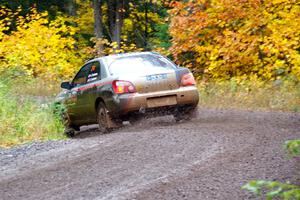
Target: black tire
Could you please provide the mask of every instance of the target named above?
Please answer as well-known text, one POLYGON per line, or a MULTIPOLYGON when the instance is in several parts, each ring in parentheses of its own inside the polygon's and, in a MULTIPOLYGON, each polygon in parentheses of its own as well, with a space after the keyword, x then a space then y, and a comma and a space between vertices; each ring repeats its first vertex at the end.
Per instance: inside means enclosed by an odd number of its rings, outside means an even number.
POLYGON ((68 127, 70 127, 74 129, 76 131, 80 131, 80 126, 78 126, 73 124, 68 127))
POLYGON ((114 119, 109 115, 109 111, 108 110, 103 102, 100 102, 98 106, 97 113, 97 120, 99 127, 99 131, 102 133, 107 133, 111 132, 114 128, 117 128, 121 126, 121 121, 116 119, 114 119))
POLYGON ((193 106, 184 106, 186 107, 181 107, 177 108, 173 114, 173 116, 176 122, 184 121, 188 121, 192 119, 196 115, 197 107, 193 106))
POLYGON ((66 128, 65 129, 65 134, 69 137, 74 137, 75 135, 75 129, 70 127, 66 128))
POLYGON ((74 137, 77 130, 78 132, 80 129, 80 127, 78 126, 73 125, 72 126, 71 121, 68 114, 67 113, 63 113, 62 118, 65 128, 64 133, 69 137, 74 137))
POLYGON ((137 124, 141 121, 144 116, 141 114, 132 114, 128 116, 127 116, 126 120, 122 120, 125 121, 129 121, 130 124, 133 125, 137 124))

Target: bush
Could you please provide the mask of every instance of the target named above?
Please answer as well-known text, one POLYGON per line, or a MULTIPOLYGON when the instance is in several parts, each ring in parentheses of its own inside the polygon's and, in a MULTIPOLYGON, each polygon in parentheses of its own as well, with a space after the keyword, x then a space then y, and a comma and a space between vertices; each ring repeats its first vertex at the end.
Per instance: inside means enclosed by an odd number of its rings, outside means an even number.
POLYGON ((285 148, 288 152, 290 156, 297 156, 299 154, 300 144, 300 139, 296 140, 289 140, 285 142, 284 146, 285 148))
POLYGON ((1 80, 0 85, 0 147, 9 147, 18 144, 22 144, 31 141, 38 140, 61 139, 65 137, 63 134, 64 128, 59 116, 54 114, 52 106, 47 104, 42 104, 36 101, 34 97, 30 96, 22 95, 14 93, 14 89, 13 88, 17 87, 21 89, 23 85, 17 85, 9 81, 1 80))
POLYGON ((274 198, 279 197, 280 199, 287 200, 295 200, 300 199, 300 188, 299 186, 290 184, 282 183, 275 181, 269 181, 259 180, 257 181, 250 181, 249 183, 242 187, 242 188, 254 193, 254 194, 258 195, 262 195, 263 192, 267 191, 266 194, 266 198, 267 200, 271 200, 274 198))
POLYGON ((275 80, 290 75, 300 80, 300 45, 299 41, 300 27, 300 8, 299 1, 293 0, 267 0, 263 1, 251 0, 246 1, 242 0, 225 0, 221 1, 213 0, 200 0, 196 1, 192 0, 174 1, 173 9, 170 11, 171 17, 170 33, 172 37, 172 45, 171 49, 172 54, 179 64, 189 66, 195 73, 219 80, 229 79, 232 77, 250 77, 254 75, 264 80, 275 80))
MULTIPOLYGON (((267 200, 271 200, 275 198, 278 199, 278 196, 280 199, 287 200, 296 200, 300 199, 300 187, 299 185, 295 185, 288 183, 283 183, 276 181, 254 180, 255 181, 251 181, 242 187, 242 189, 245 189, 259 196, 265 194, 267 200)), ((300 142, 299 138, 296 140, 289 140, 285 142, 284 147, 289 154, 289 155, 293 156, 297 156, 299 152, 300 142)))
POLYGON ((12 14, 12 12, 4 7, 0 7, 0 73, 7 70, 15 70, 22 71, 26 75, 45 78, 49 80, 56 80, 62 78, 68 78, 73 75, 78 68, 84 61, 85 58, 81 52, 81 51, 75 48, 76 41, 74 38, 76 31, 76 27, 70 26, 70 22, 62 16, 57 17, 54 21, 48 21, 48 12, 38 13, 35 8, 32 8, 30 13, 24 17, 16 13, 12 14), (14 24, 15 28, 11 28, 12 24, 14 24))

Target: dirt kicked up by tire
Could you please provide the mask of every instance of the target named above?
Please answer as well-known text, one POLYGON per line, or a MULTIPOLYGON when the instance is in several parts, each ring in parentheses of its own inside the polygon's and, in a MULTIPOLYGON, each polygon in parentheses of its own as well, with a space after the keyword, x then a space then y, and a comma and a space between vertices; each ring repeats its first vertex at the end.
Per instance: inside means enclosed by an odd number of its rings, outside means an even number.
POLYGON ((104 103, 100 102, 98 106, 97 113, 97 119, 99 127, 100 134, 101 133, 108 133, 112 131, 113 131, 114 128, 120 128, 122 124, 120 120, 113 119, 109 114, 109 112, 104 103))
POLYGON ((147 199, 218 199, 223 200, 260 199, 240 188, 249 181, 257 179, 287 181, 295 184, 300 178, 300 159, 289 159, 282 148, 284 141, 300 137, 300 114, 292 113, 255 112, 224 110, 200 109, 198 117, 178 124, 172 116, 161 117, 142 120, 134 125, 128 125, 121 129, 114 130, 111 134, 100 134, 97 126, 83 127, 75 137, 66 141, 57 141, 41 143, 35 143, 8 150, 0 150, 0 197, 5 200, 26 199, 147 199))

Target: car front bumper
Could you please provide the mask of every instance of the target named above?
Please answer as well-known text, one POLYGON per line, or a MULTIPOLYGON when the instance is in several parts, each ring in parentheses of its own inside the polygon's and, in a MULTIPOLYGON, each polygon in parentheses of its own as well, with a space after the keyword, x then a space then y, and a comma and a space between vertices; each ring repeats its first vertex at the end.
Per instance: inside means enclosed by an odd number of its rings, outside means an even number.
POLYGON ((152 109, 150 110, 166 107, 182 106, 185 105, 197 106, 199 99, 199 93, 197 87, 193 86, 189 86, 185 87, 181 87, 177 89, 173 90, 159 91, 155 92, 143 93, 135 93, 129 94, 115 95, 113 99, 113 103, 111 104, 110 109, 111 114, 116 115, 125 115, 130 112, 143 111, 143 110, 152 109))

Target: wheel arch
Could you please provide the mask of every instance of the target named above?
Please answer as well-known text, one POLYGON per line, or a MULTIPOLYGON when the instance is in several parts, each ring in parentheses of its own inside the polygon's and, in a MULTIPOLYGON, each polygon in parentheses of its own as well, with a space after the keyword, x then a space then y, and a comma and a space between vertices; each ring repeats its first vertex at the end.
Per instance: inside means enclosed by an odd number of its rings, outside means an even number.
POLYGON ((97 113, 98 111, 98 107, 101 102, 104 104, 105 104, 105 102, 102 97, 97 97, 96 101, 95 102, 94 108, 97 113))

